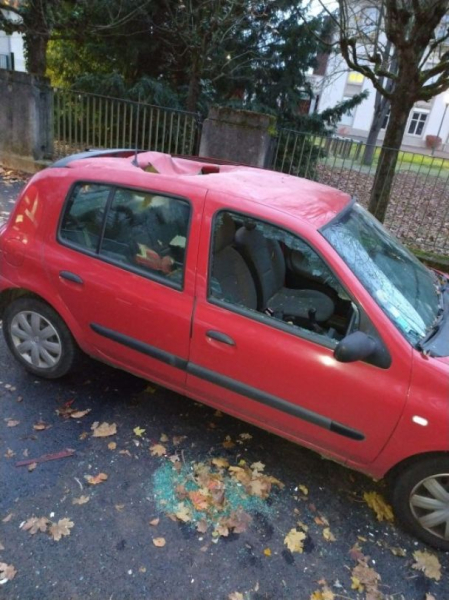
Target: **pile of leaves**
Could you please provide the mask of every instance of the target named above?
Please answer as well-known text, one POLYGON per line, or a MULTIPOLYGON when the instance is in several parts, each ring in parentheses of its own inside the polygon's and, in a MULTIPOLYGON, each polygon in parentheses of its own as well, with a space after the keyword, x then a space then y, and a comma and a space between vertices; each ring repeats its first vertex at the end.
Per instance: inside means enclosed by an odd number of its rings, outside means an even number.
POLYGON ((282 488, 283 484, 276 478, 263 473, 264 465, 258 461, 249 466, 243 460, 237 465, 230 465, 226 458, 214 458, 209 461, 187 465, 178 461, 165 463, 154 475, 154 487, 158 507, 174 520, 191 524, 202 534, 212 529, 212 537, 217 539, 222 536, 226 537, 231 533, 243 533, 252 520, 251 513, 259 512, 267 513, 270 509, 266 501, 272 493, 273 487, 282 488))

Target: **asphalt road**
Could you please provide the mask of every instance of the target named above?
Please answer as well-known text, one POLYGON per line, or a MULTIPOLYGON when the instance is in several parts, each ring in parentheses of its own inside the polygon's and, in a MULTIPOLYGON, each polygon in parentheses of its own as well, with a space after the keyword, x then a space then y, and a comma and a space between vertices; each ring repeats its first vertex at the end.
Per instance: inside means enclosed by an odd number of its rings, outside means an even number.
MULTIPOLYGON (((130 375, 86 359, 77 373, 57 382, 40 381, 26 374, 13 360, 0 335, 0 600, 226 600, 230 597, 236 600, 307 600, 318 591, 313 600, 366 599, 368 591, 351 578, 360 561, 380 576, 369 599, 449 600, 449 556, 427 549, 389 522, 379 522, 362 497, 365 491, 383 492, 382 484, 350 471, 311 452, 225 415, 217 416, 213 410, 130 375), (242 503, 252 519, 245 531, 217 538, 212 535, 213 521, 205 533, 199 533, 192 523, 170 518, 175 475, 184 478, 188 490, 195 463, 207 463, 214 458, 226 458, 230 465, 264 463, 264 472, 286 484, 281 490, 274 485, 267 499, 243 497, 242 503), (439 582, 412 568, 416 551, 430 551, 442 565, 439 582), (37 458, 69 448, 75 451, 72 456, 38 464, 33 470, 15 465, 19 461, 37 458), (303 553, 289 551, 283 540, 292 528, 304 533, 303 553), (117 432, 107 438, 94 437, 91 427, 94 422, 116 424, 117 432), (49 531, 51 524, 68 517, 73 525, 58 542, 49 531), (22 524, 33 517, 44 518, 44 532, 29 533, 22 524), (15 566, 15 577, 2 584, 1 563, 15 566), (90 485, 85 477, 105 473, 109 478, 96 485, 90 485), (77 418, 58 413, 74 409, 91 412, 77 418), (164 446, 164 456, 153 456, 149 449, 158 443, 164 446), (165 546, 157 547, 153 539, 164 538, 165 546), (72 503, 83 496, 89 500, 83 504, 72 503), (325 539, 327 527, 336 541, 325 539), (180 473, 169 458, 179 461, 180 473)), ((0 180, 0 215, 11 208, 9 201, 21 184, 6 185, 0 180)))

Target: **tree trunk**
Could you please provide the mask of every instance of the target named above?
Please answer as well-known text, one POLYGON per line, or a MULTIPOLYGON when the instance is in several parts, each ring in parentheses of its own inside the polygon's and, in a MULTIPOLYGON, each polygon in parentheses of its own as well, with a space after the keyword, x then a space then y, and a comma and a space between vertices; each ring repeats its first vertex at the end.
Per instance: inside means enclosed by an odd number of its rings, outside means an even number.
POLYGON ((198 59, 194 59, 192 64, 192 68, 190 76, 186 106, 187 111, 193 112, 197 112, 197 106, 200 94, 200 81, 201 77, 199 61, 198 59))
POLYGON ((49 40, 49 36, 45 35, 41 35, 25 34, 26 62, 28 72, 35 75, 45 76, 47 65, 47 48, 49 40))
POLYGON ((371 192, 369 205, 368 209, 379 221, 384 222, 390 198, 390 194, 393 181, 398 154, 402 141, 409 113, 413 106, 413 98, 406 92, 402 94, 396 88, 396 93, 391 103, 391 108, 390 117, 386 132, 377 167, 373 186, 371 192))
MULTIPOLYGON (((376 98, 376 106, 366 143, 366 145, 362 160, 363 165, 371 165, 373 160, 376 147, 376 144, 382 125, 390 107, 390 102, 385 98, 376 98)), ((380 96, 379 92, 376 92, 376 96, 380 96)))

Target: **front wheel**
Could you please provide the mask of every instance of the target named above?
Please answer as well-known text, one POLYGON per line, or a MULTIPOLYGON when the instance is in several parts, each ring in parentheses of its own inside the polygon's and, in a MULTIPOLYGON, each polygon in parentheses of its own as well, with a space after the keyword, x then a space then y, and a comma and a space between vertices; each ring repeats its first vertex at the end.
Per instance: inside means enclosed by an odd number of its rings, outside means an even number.
POLYGON ((37 376, 49 379, 56 379, 68 373, 73 367, 78 355, 78 348, 70 332, 62 319, 54 310, 41 300, 25 297, 15 300, 6 307, 3 317, 3 331, 6 342, 10 350, 18 362, 28 371, 37 376))
POLYGON ((390 481, 392 502, 396 517, 408 530, 425 543, 444 551, 449 551, 449 455, 424 458, 411 464, 398 473, 394 480, 390 481))

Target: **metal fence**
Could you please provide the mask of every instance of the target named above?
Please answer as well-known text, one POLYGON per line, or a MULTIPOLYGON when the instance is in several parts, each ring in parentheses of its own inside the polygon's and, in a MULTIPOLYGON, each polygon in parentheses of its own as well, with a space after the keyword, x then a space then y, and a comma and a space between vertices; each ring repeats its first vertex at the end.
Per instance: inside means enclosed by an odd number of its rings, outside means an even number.
MULTIPOLYGON (((387 227, 408 246, 446 256, 449 254, 449 159, 439 158, 430 155, 399 151, 385 223, 387 227)), ((337 188, 356 196, 363 205, 367 206, 374 181, 380 153, 380 147, 368 147, 364 142, 338 137, 321 137, 282 128, 278 134, 277 145, 273 161, 273 169, 314 180, 337 188)))
POLYGON ((62 156, 92 148, 146 148, 167 153, 192 155, 196 153, 201 123, 197 114, 122 99, 54 88, 54 129, 55 155, 62 156))

